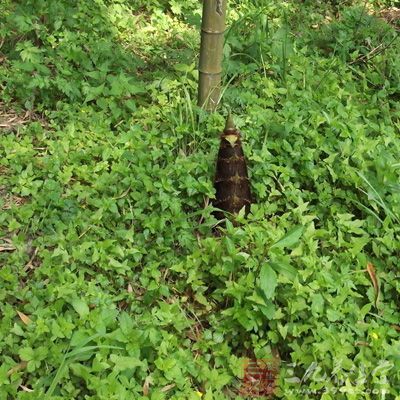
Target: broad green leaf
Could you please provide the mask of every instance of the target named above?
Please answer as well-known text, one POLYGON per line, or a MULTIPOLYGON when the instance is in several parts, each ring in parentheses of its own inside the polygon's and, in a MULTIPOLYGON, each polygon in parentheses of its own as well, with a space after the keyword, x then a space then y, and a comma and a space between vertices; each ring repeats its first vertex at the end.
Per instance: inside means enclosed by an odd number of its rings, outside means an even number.
POLYGON ((258 307, 265 317, 270 320, 273 319, 274 316, 276 311, 275 305, 273 304, 271 300, 270 300, 266 302, 265 301, 265 305, 258 305, 258 307))
POLYGON ((267 299, 271 299, 274 295, 275 289, 277 285, 277 276, 275 272, 268 263, 266 263, 262 265, 260 275, 260 287, 267 299))
POLYGON ((30 347, 24 347, 26 348, 21 348, 18 353, 19 353, 20 358, 24 361, 29 361, 34 359, 34 350, 30 347))
POLYGON ((115 364, 115 369, 119 371, 122 371, 128 369, 132 369, 140 366, 143 364, 142 361, 137 358, 134 357, 120 356, 112 354, 110 357, 111 361, 115 364))
POLYGON ((85 102, 88 102, 99 97, 103 94, 104 86, 104 84, 102 84, 96 87, 89 87, 87 91, 87 95, 85 99, 85 102))
POLYGON ((286 339, 288 329, 288 325, 286 324, 287 325, 278 324, 278 330, 281 335, 283 339, 286 339))
POLYGON ((123 312, 119 317, 119 322, 121 331, 126 335, 127 335, 132 332, 133 326, 133 319, 125 312, 123 312))
POLYGON ((329 308, 326 313, 329 321, 334 322, 336 322, 337 321, 343 317, 343 315, 340 311, 330 308, 329 308))
POLYGON ((224 338, 222 334, 218 332, 214 332, 213 337, 215 343, 222 343, 224 340, 224 338))
POLYGON ((304 226, 298 225, 292 229, 284 236, 271 246, 270 248, 281 248, 290 247, 298 243, 298 242, 304 231, 304 226))
POLYGON ((87 304, 83 299, 77 298, 73 300, 72 299, 71 304, 75 310, 80 316, 80 317, 84 317, 89 314, 89 308, 87 304))
POLYGON ((311 308, 313 315, 317 315, 322 313, 324 308, 324 300, 323 296, 319 293, 317 293, 312 296, 312 301, 311 308))
POLYGON ((293 280, 294 280, 296 276, 298 273, 297 269, 292 266, 288 263, 283 261, 270 261, 269 263, 272 268, 279 274, 285 275, 288 279, 293 280))

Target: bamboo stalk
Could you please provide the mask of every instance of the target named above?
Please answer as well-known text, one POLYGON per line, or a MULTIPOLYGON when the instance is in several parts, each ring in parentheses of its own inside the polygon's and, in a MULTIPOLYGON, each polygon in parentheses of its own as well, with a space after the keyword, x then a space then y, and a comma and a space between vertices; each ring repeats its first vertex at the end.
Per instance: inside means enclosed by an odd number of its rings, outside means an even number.
POLYGON ((214 111, 218 105, 220 98, 223 50, 226 14, 227 0, 203 0, 203 9, 201 33, 201 42, 199 66, 198 103, 199 106, 204 108, 209 111, 214 111))

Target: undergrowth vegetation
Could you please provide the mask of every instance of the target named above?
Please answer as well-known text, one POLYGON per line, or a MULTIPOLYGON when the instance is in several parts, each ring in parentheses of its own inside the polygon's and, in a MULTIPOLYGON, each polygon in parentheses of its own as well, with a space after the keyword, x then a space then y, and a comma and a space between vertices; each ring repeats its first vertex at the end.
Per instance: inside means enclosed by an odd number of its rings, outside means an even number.
POLYGON ((400 282, 399 278, 400 236, 400 61, 399 24, 379 18, 380 11, 396 4, 390 2, 256 1, 229 1, 229 27, 226 33, 223 98, 219 113, 209 115, 195 106, 201 5, 198 1, 68 0, 5 0, 0 3, 1 85, 0 188, 0 399, 238 399, 245 358, 281 358, 275 398, 296 399, 400 399, 400 282), (239 227, 227 222, 221 237, 211 234, 216 221, 212 213, 214 163, 227 106, 231 109, 243 134, 254 199, 250 216, 239 227))

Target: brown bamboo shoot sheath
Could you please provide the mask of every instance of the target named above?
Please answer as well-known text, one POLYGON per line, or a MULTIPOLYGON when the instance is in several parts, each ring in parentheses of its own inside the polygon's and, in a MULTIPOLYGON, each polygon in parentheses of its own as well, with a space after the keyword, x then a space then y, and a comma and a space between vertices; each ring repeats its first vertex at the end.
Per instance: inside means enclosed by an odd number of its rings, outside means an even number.
POLYGON ((223 49, 227 0, 203 0, 203 10, 201 34, 201 42, 199 68, 198 105, 209 111, 215 110, 220 99, 223 49))
MULTIPOLYGON (((237 214, 244 206, 246 215, 249 211, 251 203, 251 194, 246 162, 242 148, 240 132, 235 127, 231 116, 228 116, 226 126, 221 136, 220 147, 217 160, 216 173, 214 184, 216 191, 216 198, 214 202, 214 206, 233 215, 237 214)), ((219 219, 225 218, 223 212, 216 212, 215 216, 219 219)))

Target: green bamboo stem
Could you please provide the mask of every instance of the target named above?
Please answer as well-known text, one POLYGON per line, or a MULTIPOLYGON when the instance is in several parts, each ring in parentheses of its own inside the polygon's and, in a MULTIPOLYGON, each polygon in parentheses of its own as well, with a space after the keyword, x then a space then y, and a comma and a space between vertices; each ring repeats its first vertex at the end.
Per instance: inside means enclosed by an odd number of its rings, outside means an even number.
POLYGON ((225 24, 226 16, 227 0, 203 0, 203 9, 201 33, 201 42, 199 66, 198 103, 199 106, 204 108, 209 111, 214 111, 218 105, 220 98, 221 85, 222 65, 225 24))

